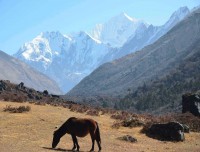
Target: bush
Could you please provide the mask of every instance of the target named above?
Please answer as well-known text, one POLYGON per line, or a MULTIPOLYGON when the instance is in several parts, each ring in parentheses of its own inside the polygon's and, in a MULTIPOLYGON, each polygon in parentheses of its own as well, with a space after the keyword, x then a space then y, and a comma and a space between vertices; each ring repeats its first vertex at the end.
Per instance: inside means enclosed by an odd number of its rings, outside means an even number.
POLYGON ((3 111, 5 112, 9 111, 7 112, 16 113, 20 113, 27 112, 31 110, 31 107, 29 106, 25 106, 13 107, 10 105, 6 105, 6 106, 3 111))
POLYGON ((116 112, 115 114, 111 115, 112 120, 113 119, 122 120, 126 120, 128 118, 132 117, 132 114, 127 112, 122 111, 120 112, 116 112))
POLYGON ((95 109, 89 109, 91 110, 87 111, 87 115, 95 116, 99 116, 99 110, 95 109))

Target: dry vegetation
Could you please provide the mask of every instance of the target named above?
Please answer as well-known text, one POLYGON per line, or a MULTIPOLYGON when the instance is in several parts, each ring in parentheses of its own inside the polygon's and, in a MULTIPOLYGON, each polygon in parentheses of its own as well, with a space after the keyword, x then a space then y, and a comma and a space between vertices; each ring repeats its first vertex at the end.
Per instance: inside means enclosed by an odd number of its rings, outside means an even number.
POLYGON ((17 113, 21 113, 30 111, 31 109, 31 107, 29 106, 25 106, 13 107, 10 105, 6 105, 6 107, 2 110, 5 112, 17 113))
MULTIPOLYGON (((124 121, 119 117, 123 117, 128 114, 121 112, 115 113, 117 112, 107 110, 109 114, 107 112, 103 111, 94 112, 94 111, 89 112, 95 115, 98 113, 98 116, 92 116, 87 114, 89 109, 86 108, 82 111, 79 109, 81 113, 75 112, 77 108, 66 108, 59 106, 52 106, 47 104, 44 106, 33 104, 23 102, 25 103, 10 102, 0 101, 0 142, 1 152, 16 152, 27 151, 31 152, 40 151, 44 152, 53 151, 66 151, 72 148, 72 141, 70 135, 65 135, 61 140, 56 150, 51 149, 52 134, 54 130, 55 126, 60 125, 67 119, 72 116, 79 117, 89 117, 95 119, 99 124, 101 134, 103 151, 107 152, 112 151, 110 152, 135 151, 141 152, 154 151, 167 151, 198 152, 200 148, 200 133, 191 132, 191 133, 185 135, 187 139, 183 142, 164 142, 149 138, 145 134, 141 133, 142 127, 125 127, 121 126, 117 129, 112 127, 116 119, 109 118, 118 115, 118 121, 124 121), (7 104, 12 106, 10 107, 31 106, 31 111, 24 113, 11 113, 3 111, 7 104), (120 140, 118 138, 122 137, 128 135, 129 135, 137 139, 137 143, 133 143, 120 140)), ((82 151, 88 151, 91 147, 91 140, 89 136, 83 138, 78 138, 80 146, 82 151)), ((147 116, 143 118, 135 115, 135 117, 141 118, 139 120, 145 121, 149 118, 147 116)), ((97 150, 97 146, 95 146, 95 150, 97 150)))

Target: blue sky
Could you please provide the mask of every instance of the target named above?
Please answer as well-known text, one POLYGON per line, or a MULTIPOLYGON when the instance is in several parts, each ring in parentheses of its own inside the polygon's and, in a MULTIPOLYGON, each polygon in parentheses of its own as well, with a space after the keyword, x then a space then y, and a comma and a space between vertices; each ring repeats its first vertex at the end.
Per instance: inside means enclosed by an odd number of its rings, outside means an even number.
POLYGON ((188 6, 190 9, 200 4, 200 0, 0 0, 0 50, 2 50, 9 54, 14 54, 19 48, 22 44, 33 39, 35 37, 40 33, 44 31, 59 31, 64 34, 73 32, 77 32, 81 30, 87 31, 91 29, 98 23, 103 23, 110 19, 110 18, 119 14, 122 12, 126 12, 130 16, 135 18, 142 19, 149 23, 156 25, 162 25, 170 16, 175 10, 182 6, 188 6))

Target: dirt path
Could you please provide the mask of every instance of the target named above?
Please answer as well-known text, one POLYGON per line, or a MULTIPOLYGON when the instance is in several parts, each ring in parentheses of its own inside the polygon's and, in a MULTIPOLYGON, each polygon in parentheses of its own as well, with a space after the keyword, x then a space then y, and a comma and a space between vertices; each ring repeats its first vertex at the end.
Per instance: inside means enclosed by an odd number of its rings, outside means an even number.
MULTIPOLYGON (((102 141, 102 151, 109 152, 126 152, 150 152, 148 151, 156 152, 156 151, 160 152, 164 151, 171 152, 200 152, 200 133, 194 133, 186 134, 186 140, 183 142, 174 143, 172 142, 163 142, 146 137, 145 135, 140 133, 140 128, 129 129, 129 128, 112 129, 111 126, 114 121, 107 115, 102 115, 99 117, 76 113, 72 112, 65 108, 59 107, 55 107, 47 105, 43 106, 26 103, 20 103, 6 102, 0 101, 0 152, 45 152, 62 151, 66 151, 72 148, 72 141, 70 136, 66 135, 63 137, 58 145, 56 150, 51 149, 52 136, 55 126, 59 126, 67 119, 72 116, 77 117, 88 117, 92 118, 98 122, 100 129, 102 141), (26 113, 13 113, 3 112, 3 108, 7 105, 18 106, 23 105, 27 105, 31 106, 31 111, 26 113), (130 143, 118 140, 116 138, 127 134, 135 137, 139 141, 136 143, 130 143)), ((90 150, 91 146, 91 141, 89 136, 83 138, 78 138, 79 143, 81 151, 86 151, 90 150)), ((98 151, 97 145, 95 145, 95 150, 98 151)))

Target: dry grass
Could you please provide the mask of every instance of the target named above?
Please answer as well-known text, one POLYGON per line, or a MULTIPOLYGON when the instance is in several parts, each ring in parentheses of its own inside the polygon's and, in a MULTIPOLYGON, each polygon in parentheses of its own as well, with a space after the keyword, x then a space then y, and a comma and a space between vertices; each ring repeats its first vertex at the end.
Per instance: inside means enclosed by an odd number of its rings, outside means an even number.
MULTIPOLYGON (((55 126, 60 125, 65 122, 65 120, 72 116, 77 117, 87 117, 92 118, 98 122, 100 129, 102 141, 102 151, 109 152, 122 152, 126 151, 128 152, 132 151, 141 152, 154 152, 156 151, 161 152, 165 151, 170 152, 174 152, 178 151, 185 152, 198 152, 200 148, 200 133, 194 133, 186 134, 186 141, 182 142, 175 143, 171 142, 163 142, 153 139, 146 137, 145 134, 141 134, 140 131, 142 127, 130 128, 121 127, 117 129, 110 128, 115 120, 110 118, 110 115, 91 116, 84 113, 78 113, 71 111, 67 108, 51 106, 47 105, 43 106, 25 103, 7 102, 0 101, 0 152, 22 152, 26 151, 33 152, 42 152, 65 151, 72 148, 72 141, 70 135, 65 135, 61 140, 57 148, 61 148, 54 150, 50 149, 51 146, 52 136, 55 126), (14 107, 25 106, 31 106, 31 110, 27 113, 11 113, 3 112, 3 108, 8 104, 14 107), (138 142, 137 143, 133 143, 122 141, 116 138, 124 136, 124 135, 128 135, 132 136, 136 138, 138 142)), ((91 140, 89 136, 83 138, 78 138, 79 143, 81 148, 79 149, 82 151, 86 151, 90 150, 91 146, 91 140)), ((98 150, 97 145, 95 145, 95 150, 98 150)))
POLYGON ((6 105, 6 107, 2 110, 5 112, 17 113, 21 113, 30 111, 31 109, 31 107, 29 106, 25 106, 13 107, 10 105, 6 105))

